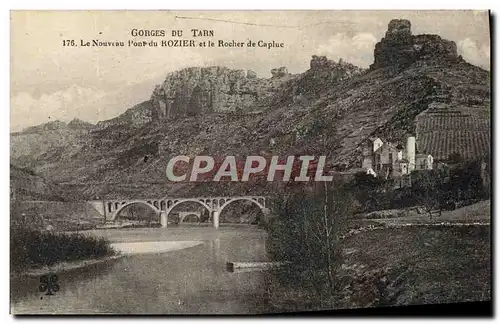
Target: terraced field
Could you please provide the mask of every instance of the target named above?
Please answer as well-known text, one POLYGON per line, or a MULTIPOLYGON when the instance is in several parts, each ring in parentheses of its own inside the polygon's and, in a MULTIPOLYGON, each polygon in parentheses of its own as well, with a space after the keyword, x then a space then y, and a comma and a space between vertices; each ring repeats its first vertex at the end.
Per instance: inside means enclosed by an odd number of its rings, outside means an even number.
POLYGON ((451 154, 457 153, 463 158, 467 160, 474 160, 480 158, 490 151, 490 119, 488 114, 480 114, 476 112, 466 113, 459 110, 437 110, 435 111, 426 111, 418 116, 416 126, 418 149, 419 152, 431 154, 435 160, 447 160, 451 154))

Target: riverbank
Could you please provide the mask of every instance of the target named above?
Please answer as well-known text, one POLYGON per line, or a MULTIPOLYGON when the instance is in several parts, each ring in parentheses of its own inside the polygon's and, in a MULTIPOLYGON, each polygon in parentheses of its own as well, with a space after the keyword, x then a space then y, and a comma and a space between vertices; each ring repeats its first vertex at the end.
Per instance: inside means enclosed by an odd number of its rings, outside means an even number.
POLYGON ((106 235, 101 231, 95 231, 86 235, 104 236, 113 243, 118 243, 202 241, 202 244, 165 253, 142 253, 121 257, 115 260, 57 274, 60 290, 50 297, 38 291, 40 277, 27 277, 11 282, 11 314, 64 314, 68 315, 81 314, 140 314, 144 315, 179 314, 251 314, 272 313, 265 300, 266 290, 264 278, 269 275, 269 270, 249 273, 231 273, 226 270, 227 260, 237 260, 242 262, 261 261, 268 261, 265 249, 265 231, 257 228, 240 226, 236 228, 221 227, 220 231, 212 228, 168 228, 109 230, 106 235))
POLYGON ((52 231, 42 231, 33 229, 26 226, 16 226, 11 229, 10 234, 10 260, 11 272, 25 272, 29 269, 49 269, 59 264, 68 263, 68 264, 79 263, 90 260, 98 260, 113 256, 117 253, 111 246, 109 241, 102 237, 94 236, 88 236, 78 233, 63 233, 52 231))
POLYGON ((28 269, 18 272, 11 273, 11 278, 26 277, 38 277, 46 274, 53 273, 59 273, 59 272, 75 270, 81 268, 87 267, 101 263, 118 259, 124 257, 125 255, 118 254, 110 256, 97 259, 92 259, 75 261, 67 262, 60 262, 54 265, 50 266, 46 266, 28 269))
POLYGON ((56 273, 65 271, 69 271, 94 265, 110 261, 129 256, 143 254, 165 253, 190 248, 203 244, 203 241, 157 241, 153 242, 116 243, 110 244, 111 248, 116 251, 114 255, 110 255, 105 257, 65 262, 59 262, 53 265, 26 269, 22 271, 12 274, 12 277, 19 277, 23 276, 36 277, 51 273, 56 273))
POLYGON ((114 243, 111 244, 112 248, 118 251, 122 255, 150 254, 151 253, 164 253, 184 249, 194 247, 203 244, 203 241, 154 241, 152 242, 114 243))
POLYGON ((330 297, 319 287, 315 286, 315 282, 324 282, 325 274, 309 272, 287 274, 282 280, 277 280, 272 276, 267 284, 270 292, 270 303, 281 312, 290 311, 291 305, 296 306, 307 300, 307 305, 294 311, 308 311, 330 309, 377 307, 484 301, 491 300, 491 229, 488 224, 437 224, 398 226, 380 226, 354 230, 343 238, 344 260, 337 273, 338 293, 330 297))
MULTIPOLYGON (((232 236, 236 228, 243 233, 255 234, 256 237, 266 238, 266 232, 256 226, 223 226, 219 229, 215 229, 211 227, 194 228, 190 226, 176 227, 173 226, 169 228, 137 228, 115 229, 105 229, 81 231, 77 234, 92 240, 99 239, 103 239, 109 243, 109 247, 117 254, 103 257, 59 262, 49 266, 37 267, 24 267, 17 271, 11 271, 12 276, 38 276, 49 273, 67 271, 86 267, 120 258, 137 254, 144 254, 165 253, 197 246, 209 241, 219 240, 223 240, 232 236)), ((264 248, 260 254, 259 261, 267 261, 267 256, 264 248)), ((73 232, 60 233, 60 234, 69 235, 76 234, 73 232)), ((249 259, 241 261, 256 261, 249 259)))

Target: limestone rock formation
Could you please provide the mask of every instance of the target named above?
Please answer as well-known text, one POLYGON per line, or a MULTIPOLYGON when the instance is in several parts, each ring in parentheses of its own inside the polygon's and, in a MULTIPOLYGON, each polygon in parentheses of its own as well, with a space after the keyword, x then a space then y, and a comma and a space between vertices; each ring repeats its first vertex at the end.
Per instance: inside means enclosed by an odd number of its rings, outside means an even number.
MULTIPOLYGON (((90 183, 79 191, 88 196, 100 195, 101 186, 94 183, 130 183, 134 186, 113 185, 105 190, 125 196, 134 195, 145 197, 164 196, 168 193, 179 195, 223 195, 228 192, 255 192, 260 189, 253 184, 247 188, 243 182, 229 189, 227 182, 205 186, 195 183, 191 186, 167 186, 162 182, 165 178, 165 167, 172 156, 180 155, 241 156, 258 155, 271 150, 272 155, 286 156, 298 154, 313 155, 318 151, 314 144, 323 142, 322 125, 332 126, 327 131, 333 136, 327 152, 339 169, 358 166, 360 144, 368 137, 375 135, 397 143, 409 133, 416 133, 418 115, 439 101, 483 121, 479 123, 489 130, 490 108, 490 73, 457 58, 454 44, 433 35, 412 36, 410 22, 396 21, 391 23, 385 37, 377 46, 374 67, 400 66, 395 68, 365 70, 340 60, 333 61, 321 56, 313 56, 308 71, 292 75, 282 70, 280 77, 260 78, 253 72, 219 67, 188 68, 169 74, 163 83, 157 86, 150 99, 136 105, 113 119, 100 122, 88 132, 71 130, 59 131, 62 125, 58 123, 47 125, 48 130, 11 134, 11 162, 21 167, 28 167, 43 176, 61 183, 90 183), (240 111, 246 116, 226 116, 220 113, 240 111), (188 118, 193 114, 203 114, 203 118, 188 118), (166 116, 179 118, 166 121, 166 116)), ((439 142, 464 147, 461 129, 457 136, 438 136, 439 142)), ((439 120, 430 126, 447 132, 448 123, 444 125, 439 120)), ((479 132, 464 129, 470 138, 479 138, 479 132)))
POLYGON ((437 35, 421 35, 413 36, 411 30, 411 25, 410 21, 402 19, 395 19, 390 21, 385 37, 375 46, 374 55, 374 63, 369 67, 372 69, 394 66, 404 67, 409 65, 418 60, 441 61, 461 61, 457 54, 457 49, 456 44, 452 41, 446 40, 437 35))
POLYGON ((272 77, 275 78, 283 77, 288 75, 288 71, 286 67, 279 67, 281 68, 276 68, 271 70, 272 77))
POLYGON ((62 131, 73 130, 77 131, 80 130, 84 131, 89 130, 95 126, 91 123, 76 118, 67 123, 63 121, 57 120, 52 121, 38 125, 29 127, 23 130, 22 133, 27 134, 37 134, 42 133, 46 131, 62 131))
POLYGON ((256 72, 252 70, 248 70, 247 73, 247 78, 249 78, 253 79, 257 78, 257 76, 256 72))
POLYGON ((162 85, 157 86, 152 95, 151 100, 154 110, 152 115, 167 119, 184 116, 191 116, 213 112, 251 112, 266 104, 266 100, 274 95, 279 89, 280 85, 291 77, 285 66, 271 70, 272 78, 266 79, 257 77, 255 71, 234 70, 223 67, 216 66, 212 67, 204 67, 188 68, 168 74, 162 85))
POLYGON ((62 121, 56 120, 54 121, 48 122, 40 125, 29 127, 24 130, 23 129, 23 133, 39 133, 44 131, 48 131, 61 130, 66 129, 68 125, 64 122, 62 121))
MULTIPOLYGON (((350 63, 340 60, 337 62, 330 60, 325 56, 321 56, 313 55, 310 62, 310 68, 297 79, 293 87, 290 88, 291 92, 284 95, 290 98, 295 98, 307 96, 312 96, 312 98, 316 98, 317 94, 323 91, 325 86, 333 86, 340 82, 345 81, 357 75, 360 75, 364 70, 350 63)), ((285 97, 282 101, 286 101, 285 97)))
POLYGON ((411 22, 407 20, 403 19, 394 19, 389 22, 388 26, 388 30, 386 32, 385 37, 388 38, 394 39, 399 38, 406 38, 411 37, 412 33, 411 32, 411 22))
POLYGON ((71 129, 80 130, 89 130, 94 126, 93 124, 82 120, 77 118, 74 119, 68 123, 67 127, 71 129))
POLYGON ((136 128, 140 127, 154 120, 158 114, 156 110, 152 105, 151 101, 147 100, 134 106, 126 111, 121 115, 111 119, 103 121, 98 122, 93 130, 95 131, 105 129, 109 127, 118 127, 120 126, 136 128))
POLYGON ((311 60, 310 63, 310 69, 314 70, 315 69, 319 69, 327 67, 331 65, 332 65, 333 61, 329 61, 326 56, 321 56, 313 55, 311 60))

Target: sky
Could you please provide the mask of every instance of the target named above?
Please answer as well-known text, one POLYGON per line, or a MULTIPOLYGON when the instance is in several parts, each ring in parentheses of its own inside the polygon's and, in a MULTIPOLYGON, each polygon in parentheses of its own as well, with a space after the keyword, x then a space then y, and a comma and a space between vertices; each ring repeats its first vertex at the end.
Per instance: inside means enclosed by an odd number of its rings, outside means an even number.
POLYGON ((488 13, 484 11, 287 11, 121 11, 11 11, 11 96, 10 131, 19 131, 27 127, 55 120, 70 121, 76 117, 93 123, 115 117, 134 105, 150 98, 154 86, 162 82, 167 73, 187 67, 220 65, 231 68, 253 70, 261 77, 270 77, 271 68, 286 66, 290 73, 301 73, 308 69, 311 55, 324 55, 335 60, 340 59, 367 68, 373 61, 373 47, 383 37, 390 19, 407 19, 411 21, 413 34, 435 34, 456 42, 459 53, 470 63, 489 69, 490 53, 490 41, 488 13), (284 48, 232 48, 102 47, 62 46, 63 40, 74 39, 79 46, 81 40, 88 41, 95 39, 107 41, 150 40, 170 40, 172 30, 183 30, 183 38, 191 40, 259 41, 284 43, 284 48), (132 37, 131 32, 133 28, 145 30, 165 30, 167 37, 132 37), (214 30, 214 36, 193 38, 190 32, 192 28, 214 30))

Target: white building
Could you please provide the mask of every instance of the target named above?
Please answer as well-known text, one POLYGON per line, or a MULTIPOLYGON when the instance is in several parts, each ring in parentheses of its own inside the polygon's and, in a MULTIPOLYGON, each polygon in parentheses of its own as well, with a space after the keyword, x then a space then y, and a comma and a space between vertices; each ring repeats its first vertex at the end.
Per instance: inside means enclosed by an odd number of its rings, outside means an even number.
POLYGON ((415 166, 415 170, 429 170, 433 169, 433 157, 429 154, 416 154, 415 166))
POLYGON ((367 139, 363 144, 362 168, 366 170, 370 175, 373 171, 378 175, 388 179, 390 177, 395 178, 407 175, 416 170, 431 170, 433 167, 433 157, 428 154, 417 154, 415 137, 411 136, 407 138, 406 148, 401 145, 396 145, 390 142, 374 137, 367 139))

